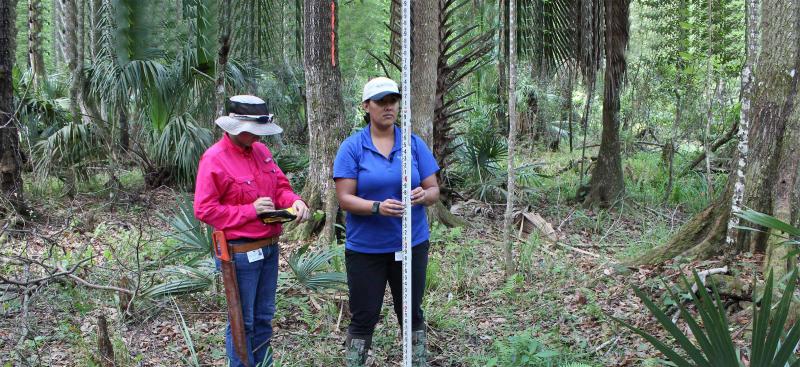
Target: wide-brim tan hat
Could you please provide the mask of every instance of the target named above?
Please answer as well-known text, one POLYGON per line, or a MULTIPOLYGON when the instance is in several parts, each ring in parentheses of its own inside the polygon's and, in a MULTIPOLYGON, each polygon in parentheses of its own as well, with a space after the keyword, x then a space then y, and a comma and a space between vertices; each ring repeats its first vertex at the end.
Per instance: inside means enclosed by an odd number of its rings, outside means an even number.
POLYGON ((282 133, 283 129, 273 122, 274 115, 269 114, 266 102, 260 98, 250 95, 238 95, 229 98, 226 102, 226 108, 228 115, 217 118, 215 122, 218 126, 231 135, 238 135, 243 132, 248 132, 258 136, 274 135, 282 133))
POLYGON ((262 122, 243 119, 238 116, 228 115, 230 116, 222 116, 216 119, 215 123, 226 132, 232 135, 238 135, 243 132, 247 132, 261 136, 274 135, 282 133, 284 129, 272 122, 262 122))

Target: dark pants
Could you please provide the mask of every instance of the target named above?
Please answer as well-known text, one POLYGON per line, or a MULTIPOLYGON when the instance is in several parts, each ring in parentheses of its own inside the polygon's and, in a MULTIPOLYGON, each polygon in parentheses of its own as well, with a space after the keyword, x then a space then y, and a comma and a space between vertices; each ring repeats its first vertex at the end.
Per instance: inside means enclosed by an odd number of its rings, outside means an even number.
MULTIPOLYGON (((379 320, 387 281, 390 287, 394 305, 394 310, 398 320, 402 325, 402 261, 395 261, 395 253, 381 254, 370 254, 347 250, 345 251, 350 309, 352 316, 348 332, 356 337, 366 337, 372 335, 376 325, 379 320)), ((426 279, 426 270, 428 262, 429 243, 426 241, 412 248, 412 330, 424 330, 424 317, 421 307, 426 279)))
MULTIPOLYGON (((278 275, 279 244, 262 247, 264 259, 250 263, 246 253, 238 253, 231 255, 235 264, 248 351, 249 365, 254 367, 258 364, 265 366, 270 366, 272 361, 265 361, 266 354, 269 347, 272 334, 272 322, 275 312, 275 299, 278 275)), ((226 329, 226 352, 230 361, 229 367, 245 366, 234 350, 229 322, 226 329)), ((231 240, 229 244, 234 245, 238 243, 249 242, 253 240, 231 240)), ((218 269, 220 260, 216 260, 218 269)))

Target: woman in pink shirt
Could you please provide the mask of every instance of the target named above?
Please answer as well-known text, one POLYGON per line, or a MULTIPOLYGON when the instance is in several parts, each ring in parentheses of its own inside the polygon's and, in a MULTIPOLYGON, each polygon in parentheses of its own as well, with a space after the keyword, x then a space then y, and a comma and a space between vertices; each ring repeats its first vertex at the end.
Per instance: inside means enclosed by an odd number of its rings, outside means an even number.
MULTIPOLYGON (((264 361, 272 333, 271 323, 275 312, 275 295, 277 286, 279 249, 278 242, 282 230, 281 223, 264 223, 259 215, 286 208, 292 208, 297 216, 296 221, 306 221, 309 216, 308 208, 298 195, 294 193, 287 178, 275 162, 269 149, 259 141, 260 136, 280 134, 283 130, 274 123, 263 100, 254 96, 233 96, 227 102, 227 116, 222 116, 214 122, 225 131, 222 138, 205 152, 200 160, 195 189, 194 211, 197 218, 219 231, 223 231, 233 253, 231 257, 235 264, 245 329, 249 360, 247 365, 253 366, 264 361)), ((226 350, 231 366, 245 366, 234 351, 229 323, 226 333, 226 350)), ((272 365, 270 360, 262 365, 272 365)))

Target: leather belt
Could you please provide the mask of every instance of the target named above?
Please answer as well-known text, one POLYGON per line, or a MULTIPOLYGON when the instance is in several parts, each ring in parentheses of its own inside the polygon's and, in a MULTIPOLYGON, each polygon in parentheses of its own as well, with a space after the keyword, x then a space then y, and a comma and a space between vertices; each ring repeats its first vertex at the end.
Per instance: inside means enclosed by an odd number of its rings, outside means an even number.
POLYGON ((229 246, 232 253, 243 253, 258 249, 266 246, 275 244, 279 242, 279 236, 273 236, 275 237, 270 237, 251 242, 239 244, 232 244, 229 246))

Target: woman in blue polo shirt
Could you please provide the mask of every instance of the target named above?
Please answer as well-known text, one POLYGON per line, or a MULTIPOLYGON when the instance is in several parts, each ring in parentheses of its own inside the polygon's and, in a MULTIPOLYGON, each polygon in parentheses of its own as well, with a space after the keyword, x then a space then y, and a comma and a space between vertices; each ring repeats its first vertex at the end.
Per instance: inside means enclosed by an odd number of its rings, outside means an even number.
MULTIPOLYGON (((403 209, 401 198, 401 129, 395 125, 399 109, 400 94, 397 84, 389 78, 378 77, 365 84, 362 98, 367 126, 343 141, 334 163, 334 175, 337 197, 341 208, 347 212, 346 225, 346 262, 351 318, 346 345, 347 366, 363 366, 370 346, 373 332, 379 318, 387 281, 390 287, 398 320, 402 323, 402 301, 401 262, 395 260, 395 253, 402 248, 401 220, 403 209)), ((439 189, 436 174, 439 168, 430 150, 419 137, 412 135, 411 143, 412 153, 412 294, 413 366, 426 366, 425 324, 421 305, 424 291, 429 245, 429 231, 425 208, 439 200, 439 189)))

